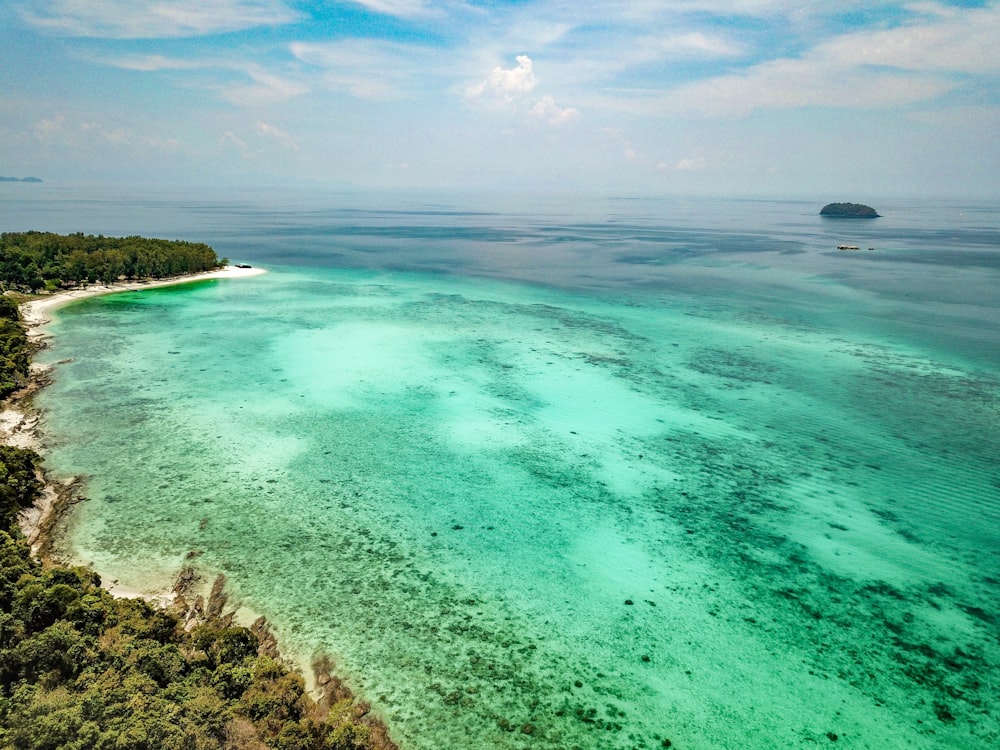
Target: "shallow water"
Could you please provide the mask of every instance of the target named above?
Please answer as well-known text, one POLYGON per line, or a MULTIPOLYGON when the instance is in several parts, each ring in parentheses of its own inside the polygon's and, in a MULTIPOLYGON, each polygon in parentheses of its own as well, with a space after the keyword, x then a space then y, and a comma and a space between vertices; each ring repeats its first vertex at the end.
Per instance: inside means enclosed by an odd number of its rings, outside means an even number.
MULTIPOLYGON (((309 200, 148 200, 128 214, 129 198, 100 204, 109 217, 142 216, 151 229, 82 230, 162 234, 210 242, 224 255, 269 266, 267 276, 102 297, 62 309, 53 327, 56 383, 43 394, 52 470, 93 477, 64 534, 64 553, 133 588, 161 588, 190 557, 207 574, 224 570, 237 597, 275 621, 282 641, 302 654, 324 651, 382 716, 403 748, 656 748, 764 748, 801 746, 986 748, 996 746, 1000 607, 1000 340, 1000 242, 995 213, 983 206, 879 207, 887 218, 858 224, 819 219, 811 202, 569 200, 532 207, 444 198, 395 201, 387 212, 373 198, 313 197, 309 200), (838 254, 841 240, 877 249, 838 254)), ((72 221, 73 197, 53 194, 32 216, 72 221)), ((10 225, 18 201, 7 199, 0 215, 10 225)))

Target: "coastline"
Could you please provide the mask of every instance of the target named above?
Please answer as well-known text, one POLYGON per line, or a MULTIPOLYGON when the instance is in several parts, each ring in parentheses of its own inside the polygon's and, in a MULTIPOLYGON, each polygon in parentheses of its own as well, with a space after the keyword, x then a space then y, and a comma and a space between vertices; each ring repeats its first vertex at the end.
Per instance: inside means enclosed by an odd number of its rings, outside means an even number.
POLYGON ((267 273, 266 269, 253 267, 247 268, 240 268, 230 265, 220 269, 169 278, 117 283, 108 285, 96 284, 77 289, 60 292, 30 300, 21 305, 22 321, 28 330, 29 337, 34 338, 39 336, 38 330, 50 321, 46 314, 57 308, 81 299, 127 291, 137 291, 205 280, 243 278, 260 275, 267 273))
MULTIPOLYGON (((168 278, 93 285, 55 293, 26 301, 20 305, 22 322, 36 353, 45 347, 45 327, 51 320, 50 314, 55 309, 83 299, 128 291, 138 291, 204 280, 246 278, 267 273, 266 268, 240 268, 230 265, 220 269, 168 278)), ((172 587, 153 592, 142 591, 122 584, 117 580, 102 580, 101 587, 117 598, 141 598, 159 607, 178 609, 188 627, 214 609, 217 616, 221 615, 221 606, 229 598, 210 581, 186 568, 180 572, 172 587)), ((60 482, 45 474, 41 494, 35 505, 21 512, 18 522, 34 556, 46 562, 61 563, 51 555, 52 535, 60 518, 69 506, 80 500, 79 491, 84 481, 84 477, 72 477, 60 482)), ((40 431, 40 415, 33 405, 33 396, 49 383, 49 366, 31 360, 27 383, 5 401, 0 409, 0 443, 44 453, 45 444, 40 431)), ((238 605, 227 617, 273 640, 262 617, 238 605)))
MULTIPOLYGON (((334 704, 350 703, 353 720, 369 727, 368 747, 374 750, 397 750, 385 723, 371 712, 369 704, 359 700, 337 676, 329 658, 321 654, 310 658, 303 654, 282 655, 272 625, 265 618, 239 602, 230 602, 223 575, 183 568, 170 588, 154 592, 139 591, 121 584, 116 580, 101 580, 101 587, 117 598, 141 598, 157 607, 174 611, 187 631, 201 623, 212 622, 245 627, 258 638, 261 653, 280 660, 300 674, 315 716, 324 721, 334 704)), ((60 307, 86 298, 128 291, 137 291, 204 280, 244 278, 267 273, 266 269, 228 266, 218 270, 162 279, 111 284, 98 284, 35 298, 20 304, 22 322, 35 354, 46 346, 45 326, 51 322, 51 312, 60 307)), ((35 505, 21 512, 18 521, 33 556, 47 564, 61 564, 50 553, 56 525, 69 506, 79 501, 84 477, 71 477, 59 482, 43 472, 43 489, 35 505)), ((33 403, 33 396, 50 382, 49 367, 31 360, 27 382, 0 405, 0 443, 31 450, 43 455, 45 446, 40 429, 40 415, 33 403)))
MULTIPOLYGON (((45 346, 45 326, 51 322, 51 312, 60 307, 87 298, 122 292, 143 290, 205 280, 245 278, 265 274, 266 268, 240 268, 230 265, 220 269, 168 278, 93 285, 38 297, 19 304, 22 322, 35 353, 45 346)), ((32 403, 33 396, 49 382, 48 367, 31 359, 28 382, 5 401, 0 409, 0 443, 33 450, 42 454, 44 446, 39 430, 39 415, 32 403)), ((19 518, 22 531, 28 540, 33 554, 43 560, 47 558, 48 538, 61 512, 73 502, 81 480, 75 477, 62 482, 56 482, 46 475, 42 494, 35 506, 23 512, 19 518)), ((115 596, 132 597, 141 594, 107 583, 105 588, 115 596)), ((163 601, 165 595, 155 595, 154 600, 163 601)))

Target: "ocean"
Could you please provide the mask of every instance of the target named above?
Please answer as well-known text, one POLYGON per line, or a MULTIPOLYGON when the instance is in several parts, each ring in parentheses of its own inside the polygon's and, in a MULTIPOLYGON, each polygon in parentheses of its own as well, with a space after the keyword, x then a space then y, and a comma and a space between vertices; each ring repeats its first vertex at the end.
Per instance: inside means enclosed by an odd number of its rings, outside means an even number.
POLYGON ((99 191, 44 185, 0 185, 0 229, 157 236, 210 243, 222 257, 267 268, 266 275, 92 298, 57 310, 41 360, 54 365, 54 383, 40 395, 50 472, 89 479, 59 534, 59 554, 127 587, 152 592, 168 588, 183 565, 195 565, 207 581, 224 572, 233 599, 270 619, 285 651, 306 660, 327 654, 348 685, 384 719, 403 750, 699 748, 994 748, 1000 742, 1000 211, 995 203, 880 199, 875 221, 820 218, 823 200, 254 191, 197 195, 165 191, 99 191))

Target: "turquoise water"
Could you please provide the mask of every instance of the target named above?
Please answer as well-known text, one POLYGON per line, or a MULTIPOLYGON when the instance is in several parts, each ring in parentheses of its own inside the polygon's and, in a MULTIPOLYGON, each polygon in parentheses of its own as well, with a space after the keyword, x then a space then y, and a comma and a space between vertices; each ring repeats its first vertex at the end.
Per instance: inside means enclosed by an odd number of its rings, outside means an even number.
POLYGON ((1000 684, 1000 463, 998 454, 1000 253, 994 213, 973 206, 896 213, 879 225, 831 224, 800 203, 599 202, 489 211, 455 202, 413 203, 384 212, 318 201, 308 206, 266 203, 143 203, 146 221, 173 229, 186 223, 225 254, 269 266, 267 276, 97 298, 59 310, 47 361, 62 362, 42 399, 52 470, 91 478, 61 537, 64 555, 128 586, 157 591, 192 560, 207 576, 225 571, 236 598, 273 621, 286 648, 306 657, 323 651, 387 723, 402 748, 655 748, 764 748, 824 745, 864 748, 988 748, 1000 740, 995 712, 1000 684), (849 256, 831 249, 860 231, 877 250, 849 256))

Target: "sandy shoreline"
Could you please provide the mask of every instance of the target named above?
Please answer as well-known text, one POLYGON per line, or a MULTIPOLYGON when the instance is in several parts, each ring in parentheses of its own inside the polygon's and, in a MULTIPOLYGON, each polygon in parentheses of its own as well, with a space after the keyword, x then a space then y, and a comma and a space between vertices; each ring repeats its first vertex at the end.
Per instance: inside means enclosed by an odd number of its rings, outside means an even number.
MULTIPOLYGON (((43 347, 45 325, 51 321, 50 314, 54 309, 85 298, 128 291, 136 291, 204 280, 245 278, 266 273, 265 269, 229 266, 217 270, 161 279, 93 285, 40 297, 21 304, 20 311, 29 339, 43 347)), ((29 381, 26 386, 5 401, 0 410, 0 443, 33 450, 42 454, 44 447, 39 430, 39 416, 31 404, 32 396, 47 383, 47 368, 33 361, 30 366, 29 381)), ((19 519, 22 530, 36 555, 40 554, 45 543, 45 537, 57 515, 67 503, 78 480, 72 478, 64 484, 53 482, 47 478, 43 492, 35 506, 21 513, 19 519)), ((110 584, 107 589, 117 596, 146 596, 110 584)), ((152 597, 159 600, 165 595, 160 594, 152 597)))
POLYGON ((267 270, 259 268, 239 268, 231 265, 217 270, 170 278, 129 282, 122 282, 108 285, 96 284, 81 288, 58 293, 32 300, 21 305, 22 320, 31 332, 49 321, 47 313, 56 308, 74 301, 90 297, 120 292, 141 290, 212 279, 221 279, 242 278, 264 274, 267 270))
MULTIPOLYGON (((98 284, 37 298, 21 304, 20 310, 29 338, 43 349, 46 336, 44 330, 54 309, 85 298, 128 291, 136 291, 204 280, 245 278, 266 273, 265 269, 228 267, 219 270, 163 279, 105 285, 98 284)), ((48 383, 47 366, 32 362, 27 385, 5 401, 0 409, 0 443, 31 449, 44 455, 44 444, 39 428, 40 417, 32 405, 33 395, 48 383)), ((19 514, 19 522, 35 556, 48 557, 48 545, 58 518, 78 497, 80 478, 72 477, 59 483, 46 476, 42 494, 35 505, 19 514)), ((213 597, 213 577, 206 571, 197 574, 180 589, 180 583, 160 591, 142 591, 113 580, 102 580, 102 587, 115 597, 141 598, 164 608, 180 605, 186 610, 182 615, 187 622, 204 614, 202 607, 208 607, 213 597)), ((261 638, 272 642, 270 648, 277 654, 273 631, 264 618, 241 603, 230 602, 227 616, 233 622, 250 629, 261 638)), ((305 679, 307 691, 315 701, 323 698, 325 683, 333 679, 303 654, 285 654, 305 679)), ((219 591, 215 596, 225 603, 229 596, 219 591)))

